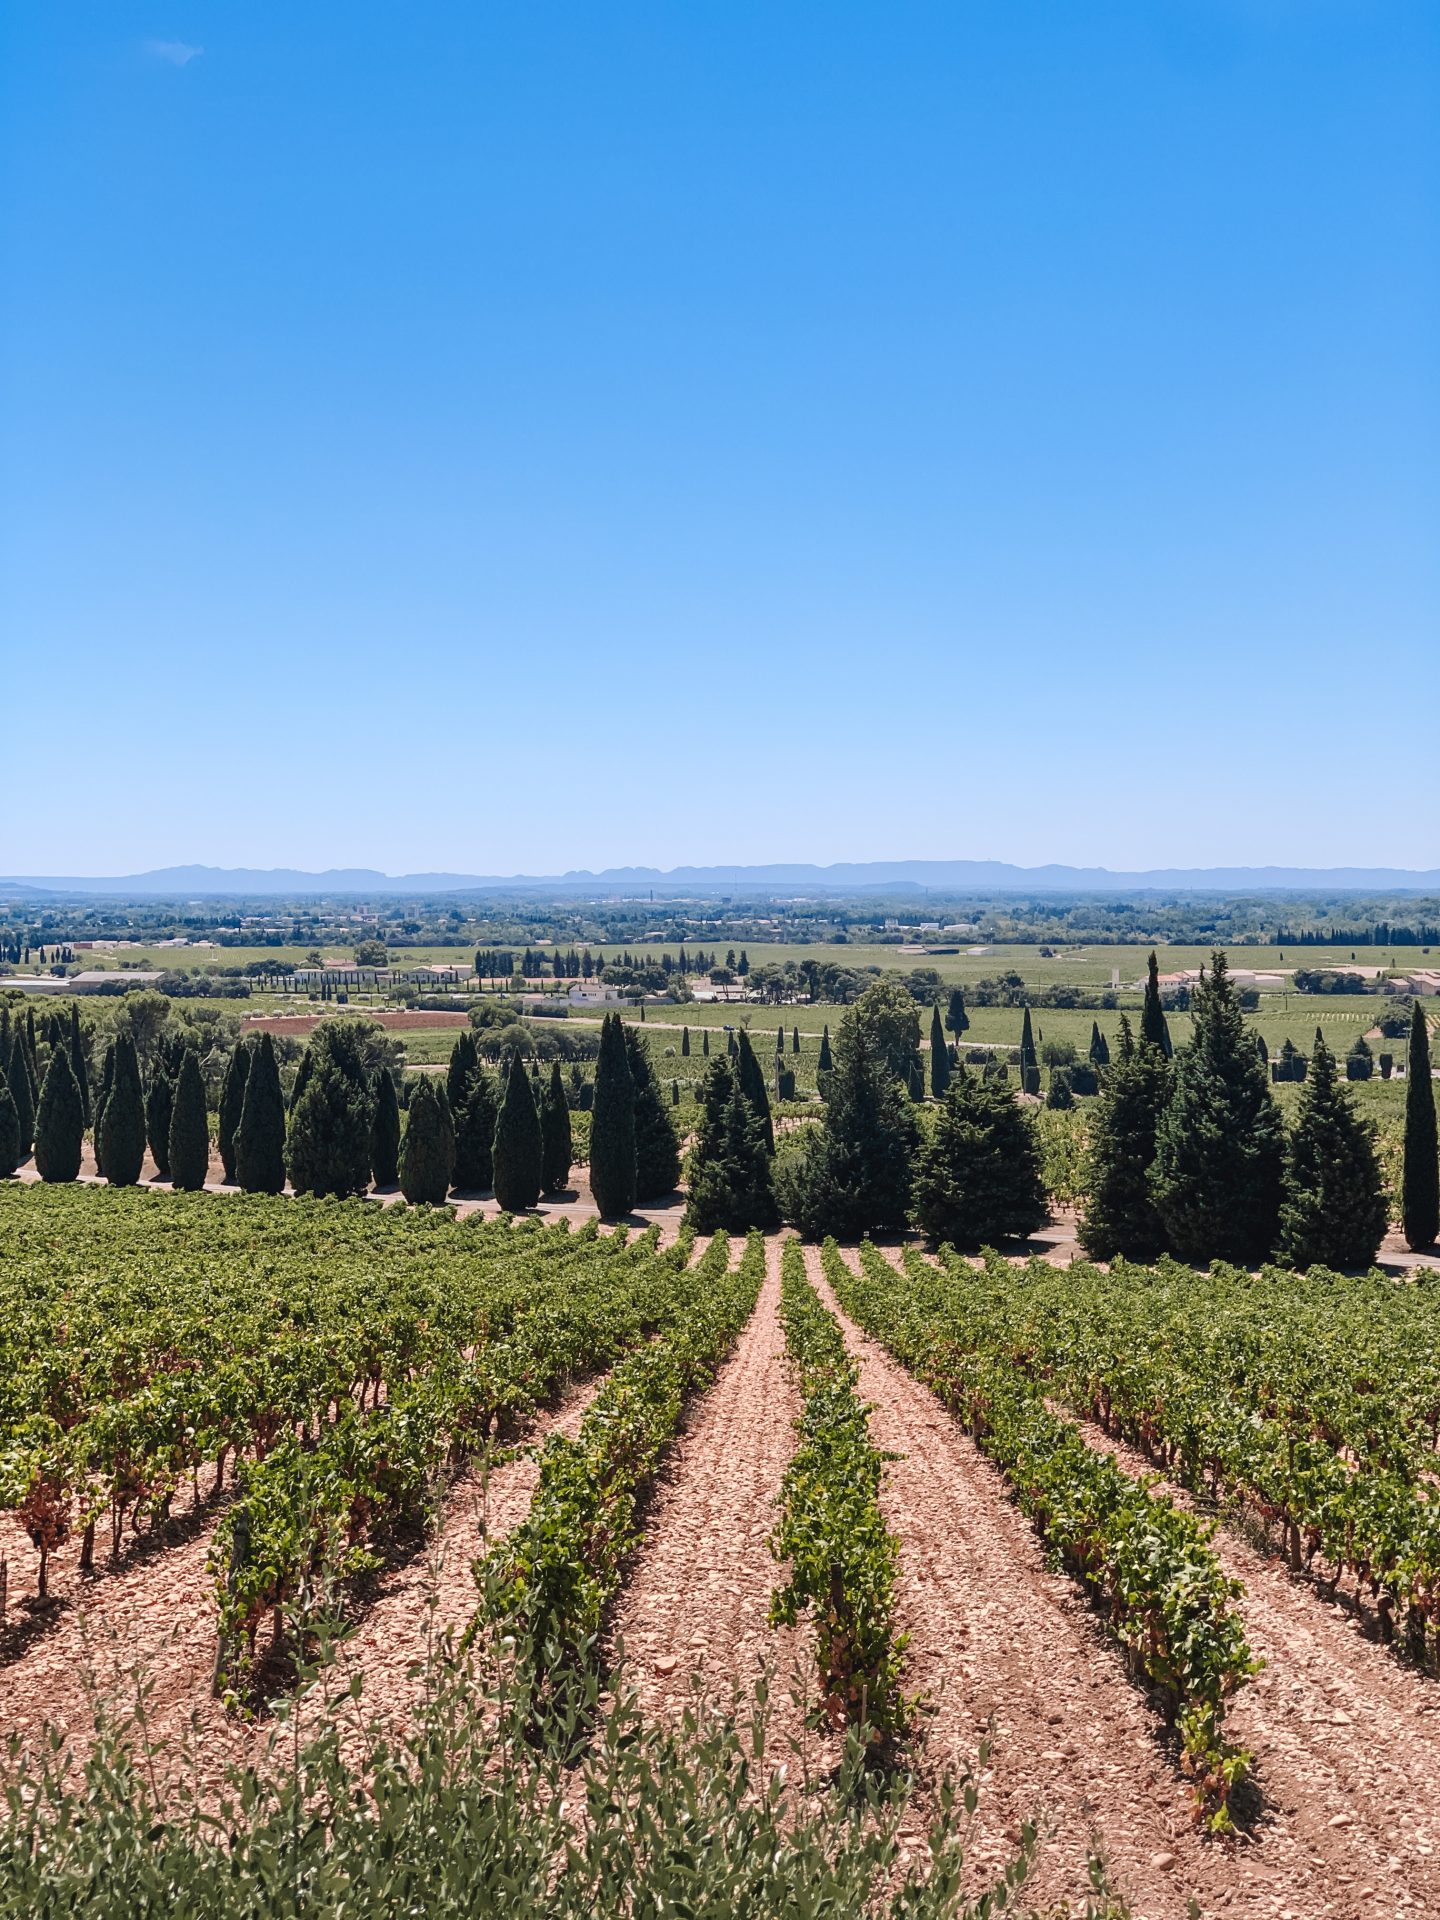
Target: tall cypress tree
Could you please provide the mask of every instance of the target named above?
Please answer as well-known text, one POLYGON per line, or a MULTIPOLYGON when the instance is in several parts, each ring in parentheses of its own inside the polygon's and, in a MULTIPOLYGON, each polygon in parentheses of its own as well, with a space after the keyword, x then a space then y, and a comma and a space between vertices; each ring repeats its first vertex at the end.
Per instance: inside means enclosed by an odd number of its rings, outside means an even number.
MULTIPOLYGON (((243 1109, 245 1086, 251 1062, 251 1046, 249 1042, 240 1042, 233 1048, 221 1085, 218 1112, 218 1148, 225 1182, 233 1184, 235 1179, 234 1137, 243 1109)), ((305 1071, 312 1050, 307 1049, 301 1064, 301 1072, 305 1071)))
POLYGON ((299 1100, 292 1107, 286 1145, 286 1168, 295 1191, 341 1197, 364 1193, 370 1185, 372 1090, 364 1059, 363 1030, 354 1019, 326 1019, 315 1033, 310 1046, 311 1069, 299 1100))
POLYGON ((495 1196, 501 1208, 510 1213, 525 1213, 535 1206, 543 1188, 543 1144, 540 1117, 537 1111, 529 1075, 518 1051, 512 1055, 496 1129, 493 1152, 495 1196))
POLYGON ((477 1048, 473 1035, 468 1029, 460 1033, 454 1045, 447 1070, 446 1089, 452 1116, 458 1116, 463 1109, 468 1093, 470 1081, 479 1065, 477 1048))
POLYGON ((817 1065, 817 1072, 822 1074, 832 1072, 834 1064, 829 1034, 828 1023, 822 1027, 822 1034, 817 1065))
POLYGON ((703 1057, 708 1058, 710 1053, 710 1036, 708 1028, 702 1028, 702 1053, 703 1057))
POLYGON ((1388 1224, 1388 1208, 1371 1126, 1356 1112, 1352 1096, 1338 1075, 1334 1058, 1317 1027, 1315 1045, 1294 1128, 1287 1145, 1284 1199, 1281 1210, 1281 1251, 1296 1267, 1362 1268, 1372 1264, 1388 1224))
POLYGON ((958 1043, 970 1024, 964 1001, 963 989, 956 987, 950 991, 945 1024, 958 1043))
POLYGON ((14 1174, 20 1162, 20 1127, 13 1097, 9 1089, 8 1076, 0 1070, 0 1178, 8 1178, 14 1174))
POLYGON ((951 1079, 949 1057, 938 1002, 932 1009, 932 1018, 929 1039, 930 1090, 937 1100, 943 1098, 951 1079))
POLYGON ((464 1106, 453 1118, 455 1127, 455 1154, 451 1183, 458 1192, 484 1192, 492 1189, 494 1182, 493 1150, 500 1107, 500 1093, 494 1075, 478 1064, 468 1083, 464 1106))
POLYGON ((235 1176, 242 1191, 277 1195, 284 1191, 286 1122, 284 1098, 271 1034, 263 1033, 246 1078, 241 1114, 234 1136, 235 1176))
POLYGON ((91 1097, 84 1039, 80 1021, 78 1001, 72 1001, 70 1007, 70 1036, 69 1051, 71 1064, 81 1096, 83 1113, 86 1126, 91 1123, 92 1115, 91 1097))
POLYGON ((373 1183, 378 1188, 392 1188, 398 1181, 398 1157, 401 1135, 400 1113, 393 1075, 386 1066, 381 1066, 375 1074, 371 1143, 371 1167, 373 1183))
POLYGON ((1093 1021, 1088 1058, 1097 1070, 1106 1067, 1110 1064, 1110 1051, 1107 1042, 1098 1025, 1098 1021, 1093 1021))
POLYGON ((313 1052, 308 1046, 303 1052, 297 1067, 288 1102, 288 1112, 293 1114, 301 1099, 309 1080, 313 1063, 313 1052))
POLYGON ((188 1046, 183 1053, 176 1078, 172 1105, 168 1156, 172 1186, 181 1191, 200 1191, 208 1178, 210 1143, 204 1086, 197 1054, 188 1046))
POLYGON ((541 1111, 542 1153, 542 1192, 556 1193, 567 1190, 573 1155, 572 1135, 569 1108, 563 1084, 558 1058, 553 1064, 541 1111))
POLYGON ((591 1124, 590 1183, 596 1206, 602 1217, 616 1218, 632 1211, 636 1198, 635 1092, 619 1015, 608 1014, 602 1023, 591 1124))
POLYGON ((56 1044, 52 1050, 41 1092, 36 1119, 35 1165, 45 1182, 69 1182, 75 1180, 80 1170, 84 1128, 84 1112, 79 1089, 64 1044, 56 1044))
POLYGON ((801 1051, 801 1042, 798 1027, 798 1023, 792 1027, 792 1037, 791 1050, 793 1055, 799 1055, 801 1051))
POLYGON ((736 1071, 740 1088, 755 1110, 764 1128, 767 1151, 774 1154, 774 1127, 764 1073, 759 1064, 750 1043, 748 1032, 742 1028, 737 1035, 738 1063, 736 1071))
POLYGON ((12 1033, 10 1056, 6 1075, 16 1112, 20 1143, 19 1159, 22 1163, 30 1154, 34 1145, 35 1125, 35 1107, 21 1027, 17 1024, 12 1033))
POLYGON ((1440 1162, 1437 1158, 1437 1122, 1426 1017, 1418 998, 1413 1005, 1407 1073, 1402 1191, 1402 1226, 1408 1248, 1418 1251, 1432 1246, 1440 1235, 1440 1162))
POLYGON ((97 1174, 104 1175, 103 1154, 103 1114, 113 1086, 115 1047, 113 1041, 107 1044, 103 1058, 100 1085, 94 1103, 92 1122, 92 1136, 97 1174))
POLYGON ((683 1025, 682 1028, 680 1057, 689 1058, 691 1050, 690 1037, 688 1025, 683 1025))
POLYGON ((1174 1057, 1171 1096, 1157 1130, 1157 1150, 1152 1176, 1154 1194, 1170 1247, 1182 1259, 1200 1264, 1222 1259, 1244 1267, 1256 1265, 1272 1254, 1278 1234, 1285 1147, 1283 1122, 1229 979, 1225 954, 1216 952, 1210 976, 1198 985, 1193 1000, 1194 1036, 1174 1057))
POLYGON ((1147 965, 1148 972, 1141 1017, 1140 1038, 1142 1043, 1148 1042, 1158 1047, 1165 1059, 1171 1059, 1173 1055, 1172 1042, 1161 1000, 1158 979, 1158 962, 1156 953, 1152 950, 1149 955, 1147 965))
POLYGON ((166 1181, 170 1178, 169 1135, 173 1104, 173 1082, 167 1070, 166 1060, 157 1058, 149 1087, 146 1094, 145 1109, 147 1143, 159 1178, 166 1181))
POLYGON ((412 1204, 443 1205, 449 1188, 454 1154, 453 1124, 444 1084, 436 1076, 426 1075, 421 1077, 412 1091, 398 1163, 399 1182, 406 1200, 412 1204))
POLYGON ((1032 1025, 1030 1008, 1024 1010, 1020 1048, 1020 1061, 1019 1066, 1021 1090, 1024 1094, 1038 1096, 1040 1089, 1040 1073, 1032 1025))
POLYGON ((1128 1019, 1122 1014, 1118 1056, 1106 1074, 1092 1120, 1083 1177, 1086 1201, 1078 1238, 1092 1259, 1110 1260, 1119 1255, 1140 1262, 1155 1259, 1165 1248, 1164 1230, 1149 1180, 1155 1156, 1157 1128, 1168 1097, 1170 1070, 1158 1048, 1146 1041, 1135 1047, 1128 1019))
POLYGON ((710 1066, 700 1090, 701 1116, 687 1170, 689 1195, 685 1220, 699 1232, 744 1232, 754 1228, 770 1231, 779 1223, 774 1189, 772 1157, 766 1147, 763 1125, 741 1089, 727 1057, 720 1057, 710 1066))
POLYGON ((129 1186, 137 1183, 142 1172, 146 1142, 144 1095, 134 1039, 128 1031, 120 1034, 116 1041, 113 1082, 102 1120, 103 1138, 102 1146, 105 1177, 112 1186, 129 1186))
POLYGON ((632 1027, 624 1030, 634 1093, 634 1113, 636 1156, 636 1201, 652 1200, 675 1191, 680 1175, 679 1141, 669 1106, 666 1102, 647 1047, 632 1027))

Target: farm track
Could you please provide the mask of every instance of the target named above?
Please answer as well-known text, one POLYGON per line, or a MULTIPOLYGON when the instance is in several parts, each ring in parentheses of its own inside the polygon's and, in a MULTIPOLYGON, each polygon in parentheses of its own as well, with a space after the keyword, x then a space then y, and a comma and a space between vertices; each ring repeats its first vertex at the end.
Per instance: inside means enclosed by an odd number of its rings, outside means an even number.
MULTIPOLYGON (((800 1737, 801 1718, 788 1700, 790 1676, 810 1657, 806 1636, 768 1627, 769 1598, 781 1572, 766 1543, 778 1519, 776 1502, 793 1447, 798 1400, 785 1363, 785 1340, 779 1317, 780 1240, 767 1243, 766 1275, 756 1308, 709 1391, 691 1414, 658 1479, 642 1546, 612 1623, 611 1646, 623 1641, 631 1681, 646 1711, 678 1711, 690 1697, 693 1675, 702 1675, 711 1693, 727 1699, 732 1683, 745 1690, 766 1662, 774 1673, 772 1740, 800 1737)), ((789 1757, 773 1745, 776 1762, 789 1757)), ((734 1241, 737 1258, 745 1243, 734 1241)))
MULTIPOLYGON (((1204 1912, 1295 1917, 1440 1912, 1440 1860, 1430 1783, 1440 1776, 1440 1689, 1359 1636, 1352 1622, 1291 1579, 1285 1569, 1222 1529, 1212 1543, 1223 1568, 1247 1588, 1240 1605, 1250 1646, 1267 1664, 1227 1716, 1227 1731, 1254 1754, 1254 1818, 1236 1842, 1204 1841, 1187 1829, 1186 1790, 1152 1733, 1137 1743, 1109 1713, 1111 1682, 1138 1710, 1142 1723, 1156 1724, 1071 1582, 1041 1573, 1041 1588, 1074 1596, 1057 1602, 1061 1613, 1088 1629, 1089 1701, 1084 1674, 1061 1680, 1063 1643, 1057 1635, 1051 1669, 1065 1698, 1048 1743, 1069 1753, 1081 1783, 1096 1781, 1091 1747, 1103 1757, 1112 1742, 1152 1755, 1152 1764, 1133 1787, 1108 1786, 1099 1829, 1119 1887, 1146 1916, 1175 1910, 1132 1869, 1111 1822, 1143 1794, 1163 1813, 1172 1837, 1158 1844, 1179 1857, 1166 1878, 1197 1897, 1204 1912)), ((1031 1529, 1003 1492, 1003 1483, 934 1398, 905 1374, 904 1378, 996 1488, 1013 1527, 1026 1537, 1031 1560, 1040 1557, 1031 1529)), ((1022 1768, 1040 1735, 1015 1718, 1022 1691, 998 1713, 995 1764, 1004 1776, 1008 1725, 1015 1725, 1022 1768)), ((1082 1420, 1081 1433, 1127 1472, 1154 1475, 1145 1458, 1082 1420)), ((971 1513, 967 1532, 984 1559, 983 1521, 971 1513)), ((1191 1505, 1183 1491, 1172 1489, 1178 1504, 1191 1505)))

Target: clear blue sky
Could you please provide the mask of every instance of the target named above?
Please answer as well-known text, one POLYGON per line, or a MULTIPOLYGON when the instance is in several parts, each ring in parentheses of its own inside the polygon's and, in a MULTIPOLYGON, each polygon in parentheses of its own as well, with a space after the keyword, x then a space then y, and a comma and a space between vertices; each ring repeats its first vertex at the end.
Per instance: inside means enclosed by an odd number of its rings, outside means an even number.
POLYGON ((585 3, 9 0, 0 23, 0 597, 7 710, 0 872, 123 872, 172 861, 544 871, 612 863, 945 856, 1141 864, 1436 862, 1440 807, 1440 7, 1432 0, 1072 0, 585 3))

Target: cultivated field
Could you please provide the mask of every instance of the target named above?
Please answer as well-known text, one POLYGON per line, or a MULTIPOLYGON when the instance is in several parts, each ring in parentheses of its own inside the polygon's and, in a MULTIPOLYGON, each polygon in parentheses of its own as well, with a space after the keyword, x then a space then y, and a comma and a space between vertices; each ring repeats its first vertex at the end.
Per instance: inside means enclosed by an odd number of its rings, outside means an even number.
POLYGON ((965 1883, 978 1893, 1040 1820, 1039 1858, 1020 1905, 1083 1911, 1090 1851, 1136 1915, 1392 1913, 1440 1909, 1440 1826, 1427 1785, 1440 1767, 1440 1511, 1434 1503, 1436 1290, 1384 1280, 1033 1265, 877 1248, 486 1221, 357 1202, 11 1185, 0 1191, 4 1364, 0 1403, 7 1608, 0 1644, 0 1712, 32 1757, 48 1720, 88 1747, 97 1700, 116 1712, 141 1701, 161 1769, 184 1765, 212 1793, 226 1765, 259 1758, 274 1722, 262 1701, 293 1686, 293 1664, 324 1620, 344 1627, 331 1679, 400 1731, 421 1715, 426 1652, 444 1631, 539 1633, 579 1670, 624 1648, 645 1716, 673 1720, 698 1674, 720 1691, 772 1672, 773 1754, 793 1768, 798 1805, 821 1791, 860 1699, 882 1731, 875 1764, 911 1777, 899 1813, 901 1847, 922 1859, 945 1768, 982 1763, 965 1883))

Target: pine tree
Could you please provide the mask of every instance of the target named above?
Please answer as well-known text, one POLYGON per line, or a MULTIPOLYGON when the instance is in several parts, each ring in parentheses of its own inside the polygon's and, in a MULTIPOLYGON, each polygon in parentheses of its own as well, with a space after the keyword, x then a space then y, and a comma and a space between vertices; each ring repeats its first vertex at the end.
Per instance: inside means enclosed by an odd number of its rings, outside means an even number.
POLYGON ((1173 1048, 1166 1018, 1161 1002, 1158 978, 1158 959, 1153 949, 1149 955, 1147 965, 1148 972, 1141 1017, 1140 1040, 1157 1046, 1166 1060, 1172 1059, 1173 1048))
POLYGON ((176 1076, 172 1106, 168 1156, 172 1186, 178 1190, 200 1191, 208 1178, 210 1143, 204 1086, 197 1053, 186 1047, 176 1076))
POLYGON ((32 1153, 35 1133, 35 1106, 26 1058, 22 1029, 17 1025, 12 1034, 11 1048, 6 1077, 16 1112, 20 1143, 19 1162, 23 1162, 32 1153))
POLYGON ((1318 1029, 1310 1069, 1300 1100, 1296 1123, 1287 1146, 1284 1198, 1280 1217, 1282 1254, 1297 1267, 1365 1268, 1372 1264, 1388 1225, 1388 1207, 1371 1126, 1356 1112, 1352 1096, 1337 1074, 1335 1060, 1318 1029))
POLYGON ((763 1124, 740 1087, 727 1057, 713 1062, 700 1089, 701 1117, 687 1169, 689 1196, 685 1220, 699 1232, 773 1230, 779 1219, 774 1190, 772 1157, 766 1147, 763 1124))
POLYGON ((933 1007, 929 1041, 930 1091, 937 1100, 943 1098, 951 1079, 950 1063, 938 1003, 933 1007))
POLYGON ((115 1044, 114 1079, 103 1117, 103 1161, 106 1179, 113 1186, 136 1185, 142 1172, 146 1143, 144 1095, 134 1039, 128 1031, 120 1034, 115 1044))
POLYGON ((242 1191, 278 1195, 284 1191, 286 1119, 284 1098, 271 1035, 265 1031, 255 1052, 246 1080, 241 1115, 234 1136, 235 1178, 242 1191))
POLYGON ((945 1025, 958 1043, 970 1024, 965 1007, 963 989, 956 987, 950 991, 945 1021, 945 1025))
POLYGON ((1437 1157, 1437 1122, 1426 1016, 1418 999, 1413 1006, 1407 1073, 1402 1190, 1402 1226, 1408 1248, 1418 1251, 1432 1246, 1440 1235, 1440 1161, 1437 1157))
POLYGON ((632 1211, 636 1198, 635 1094, 623 1032, 618 1015, 608 1013, 602 1023, 592 1116, 590 1156, 590 1184, 596 1205, 601 1217, 616 1218, 632 1211))
POLYGON ((53 1048, 42 1087, 37 1111, 34 1156, 37 1170, 45 1182, 70 1182, 76 1180, 80 1170, 84 1128, 84 1113, 78 1084, 71 1068, 65 1045, 57 1043, 53 1048))
POLYGON ((683 1025, 682 1029, 680 1053, 682 1058, 689 1058, 691 1050, 690 1037, 688 1025, 683 1025))
MULTIPOLYGON (((218 1112, 218 1148, 225 1182, 232 1185, 235 1180, 234 1135, 242 1114, 245 1086, 251 1062, 251 1044, 241 1041, 232 1051, 221 1085, 218 1112)), ((301 1063, 301 1072, 305 1071, 311 1056, 311 1049, 307 1049, 301 1063)))
POLYGON ((542 1191, 543 1169, 543 1145, 541 1125, 528 1073, 519 1053, 512 1054, 496 1129, 493 1152, 495 1197, 504 1212, 521 1214, 534 1208, 542 1191))
POLYGON ((1086 1202, 1078 1237, 1089 1257, 1108 1261, 1119 1255, 1138 1262, 1153 1260, 1166 1249, 1164 1230, 1149 1180, 1155 1156, 1157 1128, 1168 1097, 1170 1070, 1160 1050, 1150 1043, 1134 1044, 1128 1018, 1122 1015, 1118 1057, 1109 1067, 1092 1120, 1083 1177, 1086 1202))
POLYGON ((738 1064, 736 1070, 740 1088, 760 1119, 765 1133, 767 1152, 774 1153, 774 1127, 764 1074, 755 1055, 746 1030, 740 1028, 737 1039, 738 1064))
POLYGON ((468 1094, 470 1081, 479 1066, 478 1054, 473 1034, 467 1030, 460 1033, 453 1047, 446 1078, 446 1090, 452 1116, 458 1116, 463 1109, 468 1094))
POLYGON ((1027 1005, 1024 1011, 1020 1049, 1019 1067, 1021 1092, 1027 1095, 1038 1096, 1040 1089, 1040 1073, 1031 1019, 1030 1010, 1027 1005))
POLYGON ((399 1184, 406 1200, 412 1204, 443 1205, 449 1190, 454 1153, 454 1129, 445 1087, 436 1076, 423 1075, 412 1091, 398 1162, 399 1184))
POLYGON ((371 1172, 375 1188, 393 1188, 398 1182, 398 1158, 401 1135, 400 1114, 394 1079, 388 1068, 382 1065, 376 1072, 374 1079, 371 1136, 371 1172))
POLYGON ((1285 1146, 1283 1122, 1230 982, 1224 953, 1215 953, 1211 975, 1197 986, 1193 1000, 1193 1037, 1174 1057, 1171 1095, 1158 1128, 1152 1187, 1170 1248, 1183 1260, 1201 1264, 1220 1260, 1253 1267, 1271 1254, 1278 1234, 1285 1146))
POLYGON ((806 1238, 822 1238, 828 1234, 848 1238, 904 1227, 909 1215, 913 1160, 920 1132, 905 1081, 892 1066, 882 1034, 851 1008, 839 1026, 834 1050, 835 1064, 827 1079, 825 1119, 821 1127, 807 1129, 803 1143, 780 1163, 776 1175, 777 1196, 783 1216, 794 1221, 806 1238))
POLYGON ((292 1107, 286 1147, 287 1168, 294 1191, 341 1197, 364 1193, 369 1185, 372 1111, 372 1094, 363 1054, 363 1032, 356 1020, 328 1018, 316 1031, 310 1046, 311 1068, 299 1100, 292 1107))
POLYGON ((624 1030, 634 1095, 634 1119, 636 1166, 636 1199, 643 1202, 667 1195, 676 1189, 680 1175, 680 1151, 675 1126, 646 1046, 632 1027, 624 1030))
POLYGON ((551 1075, 541 1109, 542 1155, 542 1192, 557 1193, 568 1189, 573 1150, 570 1114, 562 1079, 559 1059, 552 1063, 551 1075))
POLYGON ((78 1001, 72 1001, 70 1007, 70 1038, 69 1051, 71 1064, 81 1096, 86 1127, 91 1123, 92 1113, 91 1098, 84 1040, 80 1021, 78 1001))
POLYGON ((974 1078, 962 1071, 947 1091, 933 1127, 916 1156, 913 1197, 915 1221, 934 1244, 974 1247, 1027 1237, 1048 1219, 1039 1145, 1032 1121, 1003 1085, 974 1078))
POLYGON ((1088 1057, 1092 1065, 1098 1070, 1110 1066, 1110 1051, 1107 1042, 1098 1025, 1098 1021, 1093 1021, 1088 1057))
POLYGON ((477 1057, 477 1067, 469 1081, 464 1106, 453 1118, 455 1130, 455 1156, 452 1171, 452 1185, 458 1192, 484 1192, 492 1190, 494 1183, 493 1151, 500 1108, 500 1092, 493 1074, 479 1065, 477 1057))
POLYGON ((0 1179, 12 1177, 20 1163, 20 1126, 14 1100, 9 1088, 8 1076, 0 1070, 0 1179))
POLYGON ((169 1132, 172 1113, 174 1087, 163 1060, 157 1060, 146 1096, 145 1113, 147 1142, 159 1179, 170 1179, 169 1148, 169 1132))

